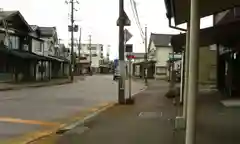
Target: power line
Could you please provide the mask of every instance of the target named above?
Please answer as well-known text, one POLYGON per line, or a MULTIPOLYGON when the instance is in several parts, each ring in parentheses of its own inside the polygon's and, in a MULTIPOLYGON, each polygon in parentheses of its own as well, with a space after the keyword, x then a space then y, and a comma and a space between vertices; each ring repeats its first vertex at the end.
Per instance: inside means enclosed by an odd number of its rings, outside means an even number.
POLYGON ((140 29, 142 34, 144 34, 143 29, 142 31, 141 24, 139 18, 137 9, 136 4, 137 3, 133 0, 131 0, 132 3, 131 4, 133 8, 135 13, 134 13, 138 24, 141 29, 140 29))
POLYGON ((141 37, 143 38, 144 36, 143 37, 143 32, 140 24, 138 18, 137 18, 135 9, 133 5, 133 1, 131 0, 130 0, 131 8, 133 13, 134 19, 138 28, 140 32, 141 37))
POLYGON ((130 0, 131 7, 133 14, 136 24, 137 25, 140 32, 140 34, 143 40, 144 40, 144 33, 141 26, 138 14, 135 2, 134 0, 130 0))

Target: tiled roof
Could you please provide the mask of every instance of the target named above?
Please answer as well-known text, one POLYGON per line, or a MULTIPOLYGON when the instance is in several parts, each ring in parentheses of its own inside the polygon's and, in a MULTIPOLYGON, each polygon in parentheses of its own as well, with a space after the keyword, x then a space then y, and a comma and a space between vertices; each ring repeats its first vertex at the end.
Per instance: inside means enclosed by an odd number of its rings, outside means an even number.
POLYGON ((56 28, 54 27, 39 27, 39 29, 41 36, 53 36, 55 34, 56 30, 56 28))
POLYGON ((4 19, 12 15, 17 13, 19 11, 0 11, 0 20, 4 19))
MULTIPOLYGON (((0 24, 5 18, 5 20, 12 17, 17 16, 21 19, 21 20, 26 26, 29 32, 30 31, 31 33, 32 29, 30 26, 19 11, 0 11, 0 24)), ((19 21, 15 21, 13 22, 17 22, 19 21)))
POLYGON ((30 26, 33 30, 34 31, 38 29, 38 26, 36 25, 30 25, 30 26))

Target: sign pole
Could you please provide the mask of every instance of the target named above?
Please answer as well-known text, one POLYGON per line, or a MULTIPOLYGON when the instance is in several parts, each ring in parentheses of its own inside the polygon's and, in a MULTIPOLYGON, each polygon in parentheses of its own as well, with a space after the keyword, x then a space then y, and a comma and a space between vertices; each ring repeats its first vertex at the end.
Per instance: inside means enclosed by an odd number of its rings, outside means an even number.
POLYGON ((120 75, 118 89, 118 103, 121 104, 126 104, 125 97, 125 76, 126 72, 125 57, 125 43, 124 26, 130 26, 131 24, 131 22, 128 17, 124 10, 124 0, 119 0, 119 17, 117 21, 117 25, 119 28, 119 59, 120 75))
POLYGON ((72 83, 74 79, 73 73, 74 65, 74 54, 73 56, 74 52, 73 53, 74 49, 74 33, 73 29, 74 23, 74 2, 75 1, 71 0, 71 57, 70 72, 70 78, 72 83))
POLYGON ((131 69, 132 65, 131 62, 131 58, 129 58, 129 73, 128 71, 129 75, 129 97, 131 100, 131 94, 132 96, 131 92, 132 88, 131 83, 131 75, 132 71, 131 73, 132 69, 131 71, 132 67, 131 69))
POLYGON ((118 89, 118 103, 121 104, 125 104, 125 96, 124 81, 125 83, 124 74, 125 67, 124 64, 124 46, 125 48, 124 43, 124 18, 125 20, 124 15, 124 0, 119 0, 119 17, 118 21, 119 31, 119 61, 120 75, 118 89))

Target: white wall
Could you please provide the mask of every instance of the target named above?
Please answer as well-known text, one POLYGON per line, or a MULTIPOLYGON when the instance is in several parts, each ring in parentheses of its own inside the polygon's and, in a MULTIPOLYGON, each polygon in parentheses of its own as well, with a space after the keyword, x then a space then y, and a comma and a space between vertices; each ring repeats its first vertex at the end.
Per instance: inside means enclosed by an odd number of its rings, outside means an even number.
POLYGON ((44 54, 45 56, 50 55, 54 55, 54 44, 51 44, 51 40, 52 42, 53 40, 52 36, 51 38, 42 38, 44 41, 44 54), (52 51, 49 51, 50 50, 52 51))
MULTIPOLYGON (((92 67, 99 67, 100 65, 100 60, 102 59, 101 57, 101 53, 103 53, 103 51, 101 51, 101 48, 102 44, 91 44, 91 47, 96 47, 96 50, 92 49, 91 51, 92 55, 92 67), (97 54, 97 56, 93 56, 93 54, 97 54)), ((89 55, 90 53, 89 48, 88 50, 89 45, 87 44, 83 44, 82 43, 81 48, 80 54, 83 55, 87 55, 85 54, 89 55)), ((87 56, 87 60, 90 60, 90 56, 87 56)))
POLYGON ((155 51, 156 53, 156 48, 153 42, 151 42, 150 47, 148 54, 148 59, 151 60, 155 60, 155 56, 156 54, 155 51))
MULTIPOLYGON (((32 52, 39 55, 43 55, 43 49, 44 49, 43 45, 40 44, 43 43, 37 40, 33 39, 32 40, 32 52)), ((41 80, 41 72, 39 70, 39 66, 41 66, 41 62, 39 61, 36 65, 36 79, 37 81, 41 80)))
POLYGON ((156 59, 157 63, 156 61, 156 66, 167 66, 167 61, 169 58, 169 53, 172 53, 172 48, 170 47, 160 47, 162 48, 157 48, 156 53, 156 59))

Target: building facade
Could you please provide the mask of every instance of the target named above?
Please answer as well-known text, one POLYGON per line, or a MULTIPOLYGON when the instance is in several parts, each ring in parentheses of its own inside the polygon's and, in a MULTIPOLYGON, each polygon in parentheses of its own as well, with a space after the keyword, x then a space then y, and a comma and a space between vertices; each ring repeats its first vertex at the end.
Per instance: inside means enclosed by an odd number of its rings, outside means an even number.
POLYGON ((150 60, 155 61, 154 70, 154 77, 158 79, 166 79, 169 74, 169 71, 168 62, 170 54, 172 54, 173 50, 173 49, 171 45, 171 39, 172 35, 166 34, 159 34, 151 33, 148 50, 148 60, 150 60))
POLYGON ((100 69, 99 69, 104 57, 103 56, 103 44, 91 44, 91 48, 89 44, 81 44, 81 52, 80 50, 81 57, 85 57, 87 61, 88 61, 92 64, 90 64, 93 71, 93 72, 97 72, 96 73, 100 72, 100 69))
MULTIPOLYGON (((49 56, 49 47, 45 45, 47 42, 46 38, 52 38, 57 39, 57 34, 46 35, 46 31, 42 27, 34 26, 29 25, 19 11, 0 11, 0 54, 1 58, 0 67, 0 82, 12 82, 35 81, 50 80, 53 76, 54 63, 57 61, 58 65, 62 65, 59 63, 68 63, 69 61, 63 56, 58 52, 53 55, 53 57, 49 56)), ((58 72, 61 70, 62 74, 57 76, 63 76, 62 67, 58 67, 58 72)), ((54 46, 55 51, 60 51, 59 47, 54 46)), ((57 29, 52 29, 55 31, 57 29)))
MULTIPOLYGON (((239 48, 238 50, 239 44, 239 35, 234 33, 240 33, 236 30, 233 31, 231 31, 232 34, 225 38, 228 43, 224 45, 225 44, 218 44, 216 45, 217 49, 217 85, 218 89, 226 96, 229 97, 235 96, 239 96, 240 91, 239 90, 240 82, 240 78, 239 74, 240 70, 239 68, 240 62, 239 48)), ((237 27, 240 24, 236 24, 240 21, 240 7, 235 8, 219 13, 215 14, 214 17, 213 22, 215 27, 216 26, 227 25, 235 22, 237 27)), ((234 27, 229 26, 228 25, 229 30, 234 27)))

